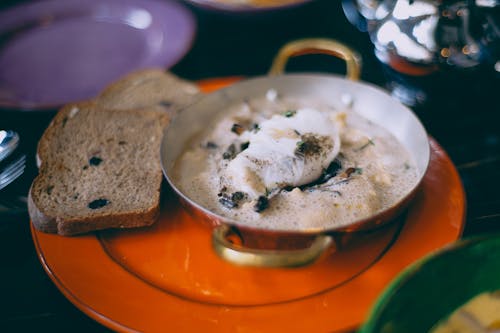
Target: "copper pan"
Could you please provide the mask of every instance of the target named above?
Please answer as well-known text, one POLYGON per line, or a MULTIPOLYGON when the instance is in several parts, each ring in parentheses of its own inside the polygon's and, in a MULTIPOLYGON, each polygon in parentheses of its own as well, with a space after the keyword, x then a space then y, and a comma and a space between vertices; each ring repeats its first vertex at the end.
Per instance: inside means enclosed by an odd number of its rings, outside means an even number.
POLYGON ((161 157, 164 175, 187 209, 193 214, 201 217, 213 227, 212 239, 214 250, 223 258, 235 264, 256 266, 287 267, 300 266, 312 263, 322 255, 334 251, 343 240, 351 238, 354 232, 377 228, 395 219, 412 199, 424 176, 429 162, 430 152, 428 137, 424 127, 412 111, 378 87, 358 81, 360 74, 360 62, 354 52, 336 41, 323 39, 306 39, 293 42, 282 48, 275 59, 268 76, 253 78, 239 82, 229 87, 204 96, 197 102, 181 112, 172 122, 164 136, 161 149, 161 157), (288 95, 300 96, 304 98, 319 100, 340 108, 347 95, 352 99, 352 109, 368 119, 390 131, 406 148, 416 162, 419 180, 415 186, 409 190, 403 198, 393 206, 364 219, 355 221, 348 225, 330 229, 278 230, 269 230, 250 228, 243 223, 214 213, 195 202, 179 189, 172 175, 174 163, 182 153, 190 139, 205 128, 220 112, 224 112, 229 105, 257 96, 262 96, 271 88, 288 95), (347 78, 329 74, 282 74, 287 61, 293 55, 314 52, 334 55, 347 61, 347 78))

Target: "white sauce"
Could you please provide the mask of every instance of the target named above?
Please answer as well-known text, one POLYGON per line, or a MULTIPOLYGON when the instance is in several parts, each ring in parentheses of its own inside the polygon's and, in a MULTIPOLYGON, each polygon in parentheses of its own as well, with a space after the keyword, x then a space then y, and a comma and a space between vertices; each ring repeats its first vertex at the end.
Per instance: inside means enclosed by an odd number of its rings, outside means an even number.
POLYGON ((351 110, 335 110, 331 107, 317 102, 285 98, 273 92, 252 101, 229 107, 221 118, 208 125, 206 130, 195 137, 175 164, 174 179, 181 191, 202 206, 218 214, 238 221, 253 227, 277 230, 327 229, 352 223, 391 206, 401 199, 417 182, 416 167, 405 148, 386 130, 372 123, 351 110), (325 177, 325 173, 331 173, 334 177, 325 177), (322 178, 327 182, 318 182, 322 178))

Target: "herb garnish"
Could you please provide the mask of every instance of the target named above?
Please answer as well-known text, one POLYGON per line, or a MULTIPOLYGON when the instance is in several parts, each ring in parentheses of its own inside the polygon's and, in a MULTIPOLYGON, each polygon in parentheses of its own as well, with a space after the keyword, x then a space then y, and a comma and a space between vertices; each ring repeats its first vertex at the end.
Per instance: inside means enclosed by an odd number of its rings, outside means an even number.
POLYGON ((240 144, 240 150, 243 151, 249 147, 249 142, 247 141, 248 142, 244 142, 240 144))
POLYGON ((375 144, 373 140, 371 139, 369 139, 367 143, 366 143, 360 147, 354 150, 357 152, 361 151, 368 147, 368 146, 372 145, 374 146, 375 144))
POLYGON ((299 186, 300 189, 302 190, 316 186, 325 183, 332 178, 336 176, 338 172, 341 168, 342 167, 341 162, 339 159, 334 159, 329 165, 317 179, 310 183, 299 186))
POLYGON ((245 197, 245 193, 238 191, 236 192, 234 192, 231 196, 231 200, 235 201, 233 202, 238 202, 244 199, 245 197))
POLYGON ((284 116, 288 118, 293 117, 296 113, 298 111, 294 110, 289 110, 285 112, 284 111, 283 116, 284 116))
POLYGON ((236 155, 236 148, 234 144, 231 144, 223 154, 223 159, 229 160, 233 159, 236 155))
POLYGON ((231 209, 237 207, 237 203, 231 200, 231 198, 226 195, 222 195, 220 199, 219 198, 219 203, 220 203, 225 207, 231 209))
POLYGON ((226 191, 227 193, 227 187, 225 186, 223 186, 220 191, 217 195, 219 197, 223 196, 226 191))
POLYGON ((259 196, 254 207, 254 211, 259 212, 261 212, 267 208, 268 208, 269 204, 268 198, 264 196, 259 196))
POLYGON ((219 201, 225 207, 230 209, 238 207, 238 205, 246 196, 246 194, 242 192, 238 191, 233 193, 229 196, 228 194, 219 193, 220 198, 219 201))
POLYGON ((232 126, 231 131, 232 132, 238 135, 241 135, 245 130, 242 126, 236 123, 235 122, 232 126))
POLYGON ((207 141, 205 147, 208 149, 215 149, 219 146, 215 143, 210 141, 207 141))
POLYGON ((295 155, 303 155, 301 156, 305 155, 303 154, 305 150, 305 142, 303 141, 298 141, 296 144, 296 148, 294 152, 295 155))
POLYGON ((325 136, 316 136, 312 134, 305 134, 301 136, 301 139, 296 144, 296 148, 294 152, 295 155, 302 158, 308 156, 316 155, 322 153, 326 147, 327 150, 331 144, 329 137, 325 136))

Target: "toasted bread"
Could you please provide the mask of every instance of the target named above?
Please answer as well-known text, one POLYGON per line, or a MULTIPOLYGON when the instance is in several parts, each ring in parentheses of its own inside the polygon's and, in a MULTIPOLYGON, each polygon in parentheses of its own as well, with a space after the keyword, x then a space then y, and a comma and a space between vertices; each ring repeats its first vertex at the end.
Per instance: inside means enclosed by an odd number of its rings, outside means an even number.
POLYGON ((118 81, 106 87, 100 95, 96 97, 96 102, 105 109, 120 109, 118 110, 153 108, 160 111, 166 111, 170 113, 175 113, 195 101, 199 95, 199 90, 197 86, 189 81, 183 80, 171 73, 156 69, 150 69, 131 73, 118 81))
POLYGON ((47 232, 56 232, 62 235, 73 235, 106 228, 125 228, 151 225, 159 215, 160 190, 163 176, 162 175, 159 151, 163 131, 168 121, 168 116, 154 111, 116 110, 103 110, 91 102, 66 106, 56 115, 39 142, 38 155, 40 162, 39 174, 35 179, 31 187, 28 200, 29 212, 33 223, 37 229, 47 232))
POLYGON ((161 70, 152 69, 132 73, 108 87, 94 100, 66 105, 56 115, 39 141, 37 155, 39 173, 32 183, 28 198, 28 210, 34 226, 41 231, 66 235, 74 235, 109 228, 125 228, 147 226, 155 222, 160 213, 160 191, 163 178, 160 159, 160 146, 164 130, 173 114, 194 101, 199 93, 195 85, 161 70))

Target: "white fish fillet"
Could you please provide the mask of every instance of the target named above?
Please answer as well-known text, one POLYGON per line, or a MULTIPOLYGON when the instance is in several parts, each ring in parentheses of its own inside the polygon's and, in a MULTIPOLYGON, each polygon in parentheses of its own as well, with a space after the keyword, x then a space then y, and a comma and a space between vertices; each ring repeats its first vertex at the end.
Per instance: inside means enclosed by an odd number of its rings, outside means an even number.
POLYGON ((339 131, 335 121, 329 114, 308 108, 296 110, 292 116, 276 115, 260 123, 260 130, 253 132, 247 131, 241 134, 241 139, 249 142, 248 148, 236 156, 228 165, 225 175, 235 189, 245 192, 254 198, 264 194, 270 190, 287 186, 298 186, 309 183, 317 179, 338 154, 340 147, 339 131), (299 146, 304 143, 304 137, 320 138, 319 143, 316 148, 320 149, 318 153, 301 155, 297 151, 299 146))

